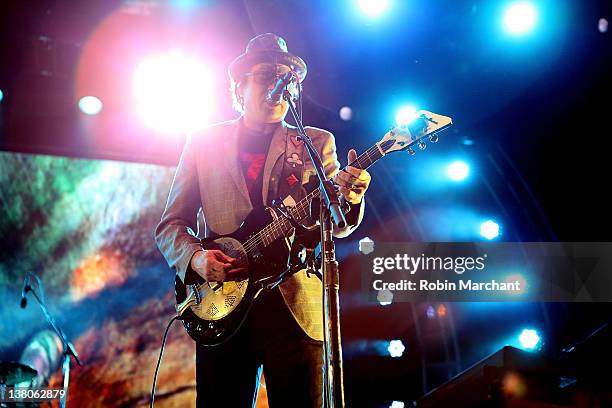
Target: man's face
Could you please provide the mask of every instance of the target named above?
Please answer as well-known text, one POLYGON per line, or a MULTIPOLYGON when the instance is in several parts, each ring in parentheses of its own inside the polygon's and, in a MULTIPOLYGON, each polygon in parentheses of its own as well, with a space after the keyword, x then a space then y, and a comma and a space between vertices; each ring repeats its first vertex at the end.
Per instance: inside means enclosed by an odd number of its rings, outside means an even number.
MULTIPOLYGON (((246 78, 241 87, 244 103, 244 115, 251 121, 262 123, 274 123, 282 121, 287 113, 289 107, 288 102, 283 99, 281 103, 276 105, 270 106, 266 101, 267 94, 274 86, 278 78, 284 74, 290 71, 290 67, 279 64, 262 63, 253 66, 247 74, 246 78)), ((297 86, 294 82, 289 85, 289 90, 293 95, 297 90, 297 86)))

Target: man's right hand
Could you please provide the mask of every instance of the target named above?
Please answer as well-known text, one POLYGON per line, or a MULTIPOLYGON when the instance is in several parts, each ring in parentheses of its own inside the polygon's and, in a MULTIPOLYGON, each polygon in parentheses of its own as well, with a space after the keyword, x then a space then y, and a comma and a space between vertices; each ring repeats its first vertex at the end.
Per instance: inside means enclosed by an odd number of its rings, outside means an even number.
POLYGON ((247 270, 238 266, 236 259, 228 256, 220 250, 211 249, 198 251, 194 254, 191 260, 191 267, 199 275, 208 282, 222 282, 228 280, 235 280, 247 270))

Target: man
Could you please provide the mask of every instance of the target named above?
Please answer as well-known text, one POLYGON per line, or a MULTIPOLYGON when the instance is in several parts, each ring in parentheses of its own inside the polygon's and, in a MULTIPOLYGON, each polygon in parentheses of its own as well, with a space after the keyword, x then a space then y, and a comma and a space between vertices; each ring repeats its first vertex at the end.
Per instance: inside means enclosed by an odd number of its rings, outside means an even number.
MULTIPOLYGON (((297 101, 307 70, 304 60, 288 52, 284 39, 270 33, 257 36, 249 42, 245 52, 232 62, 229 69, 235 108, 242 114, 239 119, 217 124, 190 138, 185 145, 162 219, 156 230, 156 241, 165 258, 181 279, 188 282, 198 275, 208 281, 222 282, 236 277, 240 270, 233 259, 219 250, 203 250, 194 231, 226 235, 236 230, 252 209, 289 194, 299 200, 305 192, 301 187, 315 172, 294 128, 283 121, 289 109, 286 101, 270 104, 265 97, 280 76, 291 71, 297 80, 289 85, 289 90, 297 101), (206 228, 198 228, 197 215, 201 210, 206 228)), ((227 343, 214 347, 196 346, 197 407, 254 407, 261 368, 265 371, 268 399, 271 407, 320 407, 322 403, 322 282, 315 275, 300 271, 275 288, 256 299, 244 325, 227 343)), ((348 235, 361 221, 364 208, 363 196, 370 183, 370 176, 366 171, 350 167, 340 173, 333 135, 321 129, 306 127, 307 132, 321 156, 328 177, 333 177, 341 192, 341 199, 348 202, 347 227, 333 232, 340 237, 348 235)), ((350 150, 349 163, 357 157, 355 150, 350 150)))

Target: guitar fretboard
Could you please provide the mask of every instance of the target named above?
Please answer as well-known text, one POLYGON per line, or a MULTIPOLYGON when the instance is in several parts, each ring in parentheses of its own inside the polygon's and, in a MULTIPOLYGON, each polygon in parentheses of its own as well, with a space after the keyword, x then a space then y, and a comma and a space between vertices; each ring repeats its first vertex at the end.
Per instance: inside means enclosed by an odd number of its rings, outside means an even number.
MULTIPOLYGON (((287 237, 293 227, 290 221, 283 216, 273 221, 260 231, 252 236, 244 245, 245 249, 250 253, 256 249, 263 249, 280 238, 287 237)), ((383 142, 375 144, 358 157, 358 158, 348 165, 360 169, 367 169, 374 163, 384 156, 384 152, 392 146, 396 142, 393 140, 387 140, 383 142)), ((290 216, 299 221, 310 215, 310 204, 312 199, 318 197, 320 193, 320 189, 318 187, 301 199, 294 207, 289 207, 287 210, 290 216)))

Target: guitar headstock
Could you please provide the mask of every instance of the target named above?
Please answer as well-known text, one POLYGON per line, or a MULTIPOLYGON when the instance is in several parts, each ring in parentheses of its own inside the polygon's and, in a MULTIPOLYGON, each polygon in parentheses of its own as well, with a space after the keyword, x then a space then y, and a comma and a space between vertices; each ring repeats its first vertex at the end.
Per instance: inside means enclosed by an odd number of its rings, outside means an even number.
POLYGON ((378 144, 379 148, 386 154, 391 152, 407 150, 410 154, 414 154, 413 145, 417 144, 422 151, 426 146, 425 138, 428 138, 431 143, 437 142, 437 133, 451 126, 453 120, 449 117, 440 115, 427 111, 422 110, 417 112, 416 117, 410 124, 402 126, 396 126, 387 132, 378 144))

